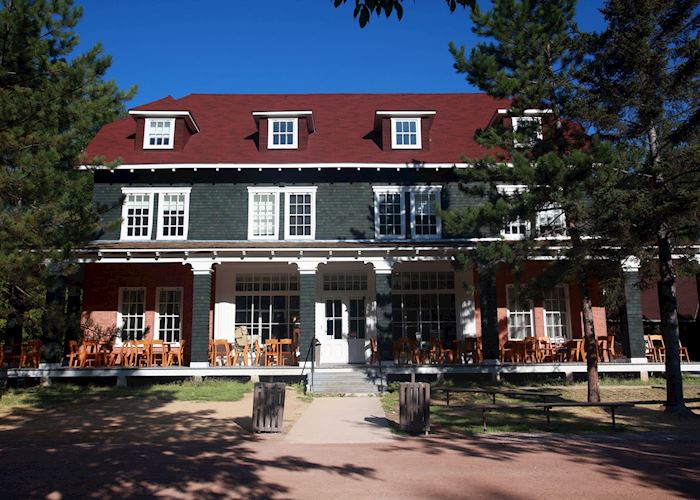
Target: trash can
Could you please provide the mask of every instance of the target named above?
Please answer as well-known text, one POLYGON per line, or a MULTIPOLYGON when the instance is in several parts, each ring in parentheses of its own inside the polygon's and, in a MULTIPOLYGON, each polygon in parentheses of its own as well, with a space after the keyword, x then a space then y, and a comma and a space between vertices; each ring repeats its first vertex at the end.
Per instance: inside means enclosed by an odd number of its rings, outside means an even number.
POLYGON ((400 429, 405 432, 429 434, 430 429, 430 383, 400 383, 400 429))
POLYGON ((283 424, 285 397, 285 383, 263 383, 257 382, 254 386, 253 417, 253 428, 254 432, 267 432, 274 433, 281 432, 283 428, 283 424))

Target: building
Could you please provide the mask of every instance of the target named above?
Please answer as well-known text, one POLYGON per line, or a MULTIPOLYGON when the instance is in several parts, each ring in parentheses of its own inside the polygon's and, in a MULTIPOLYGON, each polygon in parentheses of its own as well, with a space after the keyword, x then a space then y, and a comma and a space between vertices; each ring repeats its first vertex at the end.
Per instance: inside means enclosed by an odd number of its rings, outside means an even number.
MULTIPOLYGON (((486 153, 473 139, 476 131, 507 115, 508 103, 482 94, 197 95, 176 99, 169 97, 129 110, 129 116, 103 127, 86 150, 86 164, 96 157, 120 162, 116 168, 95 170, 94 202, 104 208, 104 229, 97 240, 80 254, 84 263, 83 317, 105 328, 121 327, 120 339, 160 338, 172 343, 184 339, 189 346, 187 356, 190 366, 207 366, 209 338, 234 339, 236 327, 244 326, 255 338, 290 337, 297 323, 301 331, 300 349, 303 361, 314 336, 321 342, 321 361, 327 364, 363 363, 369 358, 370 338, 377 336, 384 351, 391 348, 390 338, 413 337, 442 339, 491 338, 485 343, 485 358, 498 358, 497 350, 486 348, 526 336, 582 338, 579 290, 565 282, 546 292, 542 301, 533 304, 518 298, 508 269, 499 269, 495 283, 481 284, 481 290, 495 297, 497 306, 489 312, 494 331, 482 331, 477 269, 456 269, 451 258, 475 243, 465 234, 451 234, 442 225, 436 206, 447 209, 481 203, 478 197, 466 194, 459 186, 458 170, 469 166, 461 158, 474 158, 486 153)), ((634 360, 644 360, 639 290, 629 285, 627 355, 634 360)), ((593 290, 596 335, 607 335, 601 290, 593 290)), ((512 224, 501 235, 513 239, 526 229, 524 224, 512 224)), ((631 285, 637 277, 637 267, 630 265, 625 269, 631 285)), ((530 262, 525 274, 537 273, 542 263, 530 262)))

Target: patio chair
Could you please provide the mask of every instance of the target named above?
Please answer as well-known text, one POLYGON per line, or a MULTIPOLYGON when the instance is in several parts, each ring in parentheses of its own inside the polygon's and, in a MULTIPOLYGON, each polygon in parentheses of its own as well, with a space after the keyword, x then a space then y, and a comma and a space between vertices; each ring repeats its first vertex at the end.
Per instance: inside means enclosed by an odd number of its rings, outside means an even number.
POLYGON ((25 342, 21 347, 20 362, 20 367, 38 368, 40 360, 40 353, 43 343, 37 340, 25 342))
POLYGON ((211 345, 210 364, 212 366, 216 366, 220 360, 222 365, 230 366, 230 360, 231 346, 228 340, 224 339, 214 339, 211 345))
POLYGON ((167 366, 173 366, 176 359, 178 366, 183 366, 183 357, 185 346, 186 340, 182 339, 176 344, 171 344, 168 353, 167 362, 167 366))
POLYGON ((150 366, 166 366, 167 362, 169 344, 165 343, 163 340, 158 339, 151 341, 150 352, 150 358, 149 362, 150 366))
POLYGON ((96 343, 91 341, 85 341, 79 346, 78 359, 78 368, 84 368, 89 367, 94 368, 96 364, 97 358, 97 351, 98 347, 96 343))
POLYGON ((264 358, 264 362, 265 366, 279 365, 280 361, 279 344, 278 339, 265 339, 264 358))
MULTIPOLYGON (((687 348, 683 346, 680 342, 680 338, 679 341, 679 352, 681 360, 682 363, 683 361, 684 356, 686 362, 690 362, 689 356, 687 348)), ((1 363, 0 361, 0 365, 1 367, 1 363)))
POLYGON ((392 342, 392 346, 393 360, 396 365, 402 364, 402 361, 407 364, 408 358, 405 348, 405 340, 396 340, 392 342))
POLYGON ((662 335, 649 335, 648 338, 652 351, 653 362, 665 362, 666 352, 665 344, 662 335))
POLYGON ((79 346, 78 342, 75 340, 69 340, 68 345, 68 353, 65 357, 67 358, 67 366, 70 368, 76 367, 78 362, 79 346))
POLYGON ((252 362, 254 366, 260 366, 261 360, 264 361, 263 356, 264 352, 262 348, 258 339, 253 342, 253 351, 254 357, 252 362))
POLYGON ((280 339, 278 344, 279 360, 279 365, 285 365, 288 360, 290 365, 294 363, 293 343, 293 339, 289 338, 280 339))
POLYGON ((526 337, 523 339, 522 350, 522 358, 525 363, 535 363, 539 361, 537 345, 537 339, 534 337, 526 337))
POLYGON ((148 339, 136 340, 137 347, 136 356, 136 363, 135 363, 137 367, 151 367, 151 340, 148 339))
POLYGON ((549 338, 545 337, 537 338, 536 345, 536 349, 537 353, 536 356, 538 361, 543 363, 548 362, 556 362, 558 359, 557 347, 551 343, 549 338))
POLYGON ((573 339, 565 342, 566 354, 566 361, 571 362, 582 362, 586 360, 586 357, 584 349, 584 339, 573 339))

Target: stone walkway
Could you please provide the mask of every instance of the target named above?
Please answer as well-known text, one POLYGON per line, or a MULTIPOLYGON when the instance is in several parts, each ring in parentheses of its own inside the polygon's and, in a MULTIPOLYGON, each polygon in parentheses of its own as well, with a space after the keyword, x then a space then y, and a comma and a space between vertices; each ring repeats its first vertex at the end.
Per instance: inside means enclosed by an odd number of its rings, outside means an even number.
POLYGON ((393 438, 388 422, 385 417, 380 398, 376 397, 321 397, 315 399, 285 437, 285 441, 294 443, 325 444, 372 443, 391 442, 393 438))

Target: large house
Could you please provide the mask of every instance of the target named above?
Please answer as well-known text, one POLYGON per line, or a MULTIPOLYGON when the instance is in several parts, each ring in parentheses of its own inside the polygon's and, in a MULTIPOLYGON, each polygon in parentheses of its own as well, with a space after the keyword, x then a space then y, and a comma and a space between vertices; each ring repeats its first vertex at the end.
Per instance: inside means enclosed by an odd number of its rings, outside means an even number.
MULTIPOLYGON (((559 284, 534 303, 519 297, 509 269, 499 269, 495 282, 478 284, 479 269, 455 267, 452 257, 475 243, 468 234, 449 234, 435 210, 479 204, 480 200, 460 189, 458 171, 469 166, 463 161, 486 153, 474 140, 475 132, 500 119, 517 127, 518 117, 508 118, 508 102, 476 94, 191 95, 178 99, 168 97, 130 110, 128 116, 104 127, 87 148, 85 157, 119 162, 117 167, 95 170, 94 201, 104 209, 104 231, 82 255, 84 266, 83 317, 106 328, 119 327, 119 340, 157 338, 170 342, 186 341, 190 366, 207 366, 209 338, 233 340, 236 329, 243 326, 257 340, 289 337, 298 326, 302 359, 314 337, 320 341, 322 364, 364 363, 368 358, 370 339, 376 336, 385 350, 393 337, 451 340, 482 336, 486 359, 499 357, 497 347, 508 339, 529 336, 582 338, 580 290, 567 283, 559 284), (494 297, 496 306, 482 312, 479 290, 494 297), (481 321, 486 313, 493 321, 481 321)), ((633 265, 625 268, 629 278, 627 355, 634 360, 644 360, 638 290, 632 286, 637 270, 633 265)), ((596 335, 606 335, 606 318, 599 289, 593 290, 596 335)), ((503 238, 515 238, 527 229, 525 224, 511 224, 502 231, 503 238)), ((526 269, 528 276, 537 273, 543 263, 533 260, 526 269)))

